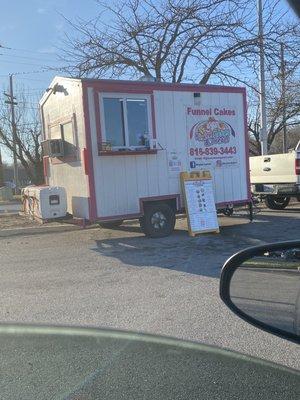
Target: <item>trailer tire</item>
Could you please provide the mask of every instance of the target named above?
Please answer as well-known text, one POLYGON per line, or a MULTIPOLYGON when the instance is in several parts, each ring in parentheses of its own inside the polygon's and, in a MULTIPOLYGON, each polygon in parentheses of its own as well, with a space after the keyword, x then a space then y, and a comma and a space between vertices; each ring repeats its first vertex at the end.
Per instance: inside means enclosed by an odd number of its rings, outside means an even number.
POLYGON ((223 215, 228 216, 232 216, 234 211, 233 208, 227 208, 222 210, 223 215))
POLYGON ((265 203, 266 205, 269 209, 278 210, 282 210, 285 208, 286 208, 290 201, 290 197, 278 196, 267 195, 265 199, 265 203))
POLYGON ((144 213, 144 216, 140 218, 140 223, 141 229, 146 236, 153 238, 158 238, 168 236, 173 232, 175 225, 176 220, 175 211, 172 207, 165 203, 158 203, 154 204, 146 205, 144 213))
POLYGON ((99 223, 100 226, 105 229, 111 229, 119 227, 121 224, 122 226, 123 220, 113 220, 115 221, 103 222, 99 223))

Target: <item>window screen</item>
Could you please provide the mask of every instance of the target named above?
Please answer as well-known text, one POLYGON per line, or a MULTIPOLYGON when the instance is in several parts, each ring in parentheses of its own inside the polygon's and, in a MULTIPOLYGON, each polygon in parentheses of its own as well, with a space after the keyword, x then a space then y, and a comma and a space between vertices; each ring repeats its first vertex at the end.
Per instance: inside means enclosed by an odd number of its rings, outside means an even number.
POLYGON ((105 127, 106 137, 106 141, 111 142, 112 146, 125 146, 125 141, 124 118, 124 108, 123 100, 119 98, 103 98, 104 110, 105 127))
POLYGON ((130 147, 149 146, 149 129, 148 106, 148 100, 144 98, 132 97, 127 97, 125 94, 124 97, 120 96, 116 97, 103 97, 105 137, 105 141, 110 142, 113 147, 130 147))
POLYGON ((126 102, 127 116, 128 126, 129 146, 141 146, 145 145, 145 140, 149 132, 148 123, 147 101, 144 99, 127 99, 126 102))

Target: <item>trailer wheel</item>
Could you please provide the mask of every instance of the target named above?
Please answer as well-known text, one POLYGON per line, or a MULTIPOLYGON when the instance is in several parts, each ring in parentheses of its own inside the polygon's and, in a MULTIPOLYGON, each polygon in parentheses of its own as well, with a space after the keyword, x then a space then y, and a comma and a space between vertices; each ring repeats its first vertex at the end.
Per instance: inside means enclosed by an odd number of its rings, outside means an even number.
POLYGON ((278 210, 282 210, 285 208, 286 208, 290 201, 290 197, 278 196, 267 195, 265 199, 265 203, 266 205, 269 209, 278 210))
POLYGON ((141 228, 145 235, 149 237, 156 238, 164 237, 169 235, 173 232, 175 225, 176 219, 175 212, 168 204, 164 203, 158 203, 156 204, 146 205, 144 215, 140 220, 140 224, 141 228))
POLYGON ((228 216, 232 216, 233 214, 233 210, 234 212, 233 208, 227 208, 222 210, 223 215, 228 216))
POLYGON ((103 222, 99 223, 99 224, 102 228, 109 229, 116 228, 120 226, 123 222, 123 220, 113 220, 115 221, 103 222))

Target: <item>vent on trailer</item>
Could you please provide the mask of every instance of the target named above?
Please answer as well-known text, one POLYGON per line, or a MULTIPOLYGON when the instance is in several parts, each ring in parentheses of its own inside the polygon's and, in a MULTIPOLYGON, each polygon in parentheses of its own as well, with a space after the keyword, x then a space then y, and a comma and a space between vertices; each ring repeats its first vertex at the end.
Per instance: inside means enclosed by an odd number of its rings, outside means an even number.
POLYGON ((44 156, 55 157, 63 157, 64 155, 64 147, 63 140, 61 139, 50 139, 48 140, 42 141, 42 148, 43 154, 44 156))

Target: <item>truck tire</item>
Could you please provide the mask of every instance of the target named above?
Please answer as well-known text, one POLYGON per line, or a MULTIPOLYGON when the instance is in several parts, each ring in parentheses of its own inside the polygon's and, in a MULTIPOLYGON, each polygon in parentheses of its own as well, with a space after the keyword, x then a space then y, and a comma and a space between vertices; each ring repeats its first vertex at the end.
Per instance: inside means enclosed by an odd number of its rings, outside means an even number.
POLYGON ((168 236, 173 232, 175 225, 176 219, 175 212, 168 204, 164 203, 159 203, 155 204, 146 205, 144 215, 140 220, 140 225, 143 232, 146 236, 153 238, 158 238, 168 236))
POLYGON ((98 224, 103 228, 107 229, 111 229, 119 227, 123 222, 123 220, 113 220, 115 221, 102 222, 98 224))
POLYGON ((269 209, 278 210, 282 210, 285 208, 286 208, 290 201, 290 197, 278 196, 267 195, 265 199, 265 203, 266 205, 269 209))

